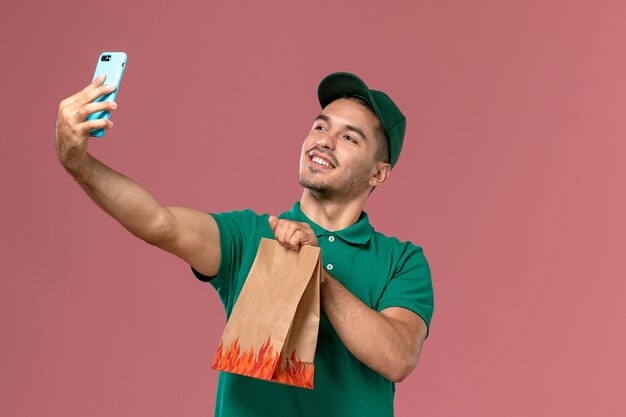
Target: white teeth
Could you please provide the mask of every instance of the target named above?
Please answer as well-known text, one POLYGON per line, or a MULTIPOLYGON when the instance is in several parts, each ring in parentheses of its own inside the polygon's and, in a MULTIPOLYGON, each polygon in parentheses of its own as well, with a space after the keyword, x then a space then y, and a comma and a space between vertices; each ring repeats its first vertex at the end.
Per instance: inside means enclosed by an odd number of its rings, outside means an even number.
POLYGON ((313 157, 312 160, 317 163, 325 166, 330 167, 331 165, 329 163, 318 157, 313 157))

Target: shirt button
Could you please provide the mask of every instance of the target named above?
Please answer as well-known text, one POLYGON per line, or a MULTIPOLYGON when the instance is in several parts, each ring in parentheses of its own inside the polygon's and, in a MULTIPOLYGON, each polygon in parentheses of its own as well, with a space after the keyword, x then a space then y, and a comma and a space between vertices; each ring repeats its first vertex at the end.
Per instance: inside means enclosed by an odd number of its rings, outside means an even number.
POLYGON ((326 267, 328 271, 329 269, 329 271, 333 269, 333 265, 331 264, 327 264, 327 265, 326 267))
POLYGON ((335 237, 331 235, 331 236, 328 237, 329 242, 332 242, 330 243, 334 242, 335 238, 335 237))

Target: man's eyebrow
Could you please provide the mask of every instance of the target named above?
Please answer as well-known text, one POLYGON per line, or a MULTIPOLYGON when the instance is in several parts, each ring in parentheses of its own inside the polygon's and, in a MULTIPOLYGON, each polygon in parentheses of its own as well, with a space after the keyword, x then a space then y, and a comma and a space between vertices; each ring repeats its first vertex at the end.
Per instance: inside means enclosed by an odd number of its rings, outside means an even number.
POLYGON ((326 122, 330 123, 330 117, 326 115, 322 114, 320 114, 316 117, 315 121, 322 120, 326 122))
POLYGON ((362 130, 355 126, 349 125, 345 125, 344 127, 348 130, 354 131, 355 132, 359 135, 365 140, 367 140, 367 138, 365 134, 362 130))
MULTIPOLYGON (((355 126, 351 125, 344 125, 343 128, 347 130, 353 131, 363 138, 365 140, 367 140, 367 137, 363 131, 359 128, 355 126)), ((321 120, 326 122, 330 124, 331 122, 331 118, 327 115, 323 114, 319 114, 316 118, 315 121, 321 120)))

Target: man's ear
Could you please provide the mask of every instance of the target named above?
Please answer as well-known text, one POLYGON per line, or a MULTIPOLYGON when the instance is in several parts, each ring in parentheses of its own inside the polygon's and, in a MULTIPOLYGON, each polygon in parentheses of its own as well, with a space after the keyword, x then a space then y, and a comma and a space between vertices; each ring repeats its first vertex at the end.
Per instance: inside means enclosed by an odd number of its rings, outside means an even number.
POLYGON ((383 184, 387 179, 390 173, 391 167, 390 163, 377 162, 375 166, 375 170, 371 177, 370 176, 369 185, 376 187, 383 184))

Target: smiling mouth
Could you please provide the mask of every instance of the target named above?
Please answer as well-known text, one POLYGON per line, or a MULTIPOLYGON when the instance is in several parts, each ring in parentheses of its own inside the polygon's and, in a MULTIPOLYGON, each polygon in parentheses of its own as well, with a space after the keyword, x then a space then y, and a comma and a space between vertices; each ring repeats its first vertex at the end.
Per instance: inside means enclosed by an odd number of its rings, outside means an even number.
POLYGON ((325 160, 317 156, 310 156, 309 159, 316 164, 320 165, 327 168, 335 168, 334 166, 325 160))
POLYGON ((308 158, 312 163, 313 167, 318 167, 322 169, 334 169, 337 165, 333 158, 317 148, 313 148, 307 152, 308 158))

